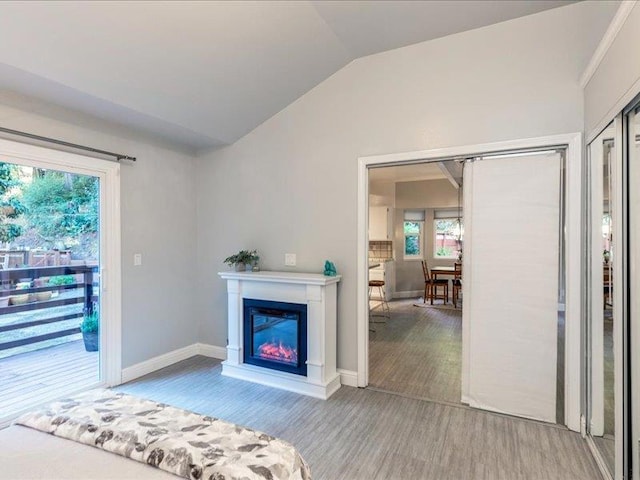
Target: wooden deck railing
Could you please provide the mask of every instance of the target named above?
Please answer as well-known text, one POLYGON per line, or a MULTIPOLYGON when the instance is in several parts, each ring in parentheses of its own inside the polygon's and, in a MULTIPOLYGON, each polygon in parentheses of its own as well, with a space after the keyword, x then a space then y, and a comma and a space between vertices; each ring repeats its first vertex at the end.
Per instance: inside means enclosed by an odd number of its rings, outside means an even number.
MULTIPOLYGON (((86 313, 92 313, 97 297, 94 293, 94 273, 98 271, 96 265, 83 266, 66 266, 21 268, 0 270, 0 284, 9 288, 0 291, 0 298, 51 291, 83 290, 81 296, 30 302, 21 304, 0 307, 0 318, 6 315, 22 312, 39 310, 68 305, 84 303, 82 312, 71 313, 34 320, 27 320, 6 325, 0 325, 0 333, 42 325, 51 324, 82 317, 86 313), (34 280, 49 277, 65 276, 74 275, 74 282, 66 285, 49 285, 25 288, 16 288, 17 283, 29 280, 32 286, 34 280), (77 281, 77 275, 82 275, 82 281, 77 281)), ((0 351, 75 334, 80 332, 80 327, 75 327, 0 343, 0 351)))

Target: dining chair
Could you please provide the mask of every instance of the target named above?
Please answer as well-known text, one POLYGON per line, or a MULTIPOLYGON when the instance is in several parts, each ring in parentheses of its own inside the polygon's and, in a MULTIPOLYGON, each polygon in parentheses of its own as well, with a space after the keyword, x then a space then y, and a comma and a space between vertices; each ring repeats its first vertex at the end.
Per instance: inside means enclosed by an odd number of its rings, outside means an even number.
POLYGON ((449 283, 448 279, 433 279, 431 275, 430 270, 426 261, 421 260, 425 284, 424 301, 426 303, 428 297, 432 305, 434 299, 442 298, 445 304, 448 300, 449 283), (438 287, 442 287, 442 295, 438 295, 438 287))
POLYGON ((452 286, 453 290, 452 295, 453 299, 454 307, 457 308, 457 302, 459 298, 460 293, 462 290, 462 263, 454 263, 454 278, 452 282, 452 286))

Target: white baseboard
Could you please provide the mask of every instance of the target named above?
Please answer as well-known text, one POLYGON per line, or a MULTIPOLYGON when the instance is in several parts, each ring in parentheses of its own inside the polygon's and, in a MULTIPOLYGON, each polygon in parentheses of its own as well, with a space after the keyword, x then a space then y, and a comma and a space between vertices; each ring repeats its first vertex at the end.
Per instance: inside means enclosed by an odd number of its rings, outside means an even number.
MULTIPOLYGON (((194 356, 201 355, 222 360, 226 360, 226 347, 200 343, 196 343, 191 345, 160 355, 126 368, 122 370, 122 383, 126 383, 135 379, 194 356)), ((357 372, 338 368, 337 370, 340 376, 340 384, 353 387, 357 387, 357 372)))
POLYGON ((208 344, 196 343, 197 354, 217 359, 226 360, 226 356, 227 352, 226 347, 224 347, 208 344))
POLYGON ((340 376, 340 383, 343 385, 357 388, 357 372, 338 368, 337 371, 340 376))
POLYGON ((163 368, 196 355, 200 355, 225 360, 226 358, 226 347, 222 347, 218 346, 200 343, 196 343, 158 356, 157 356, 129 367, 122 370, 122 383, 125 383, 163 368))
POLYGON ((268 386, 326 400, 341 387, 340 377, 337 373, 331 380, 327 381, 320 380, 271 369, 267 369, 244 363, 242 364, 232 364, 227 361, 222 363, 222 375, 268 386))
POLYGON ((424 290, 417 290, 413 291, 398 291, 394 292, 393 298, 416 298, 416 299, 424 295, 424 290))
POLYGON ((132 380, 148 374, 160 369, 194 356, 198 354, 197 344, 193 344, 188 346, 160 355, 139 363, 123 369, 122 372, 122 383, 126 383, 132 380))

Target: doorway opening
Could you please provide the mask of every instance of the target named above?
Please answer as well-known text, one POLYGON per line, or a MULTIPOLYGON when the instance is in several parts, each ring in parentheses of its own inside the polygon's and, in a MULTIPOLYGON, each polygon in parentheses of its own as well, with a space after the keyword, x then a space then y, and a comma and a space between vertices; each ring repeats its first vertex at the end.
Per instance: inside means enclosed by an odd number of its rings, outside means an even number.
POLYGON ((446 403, 460 403, 462 363, 462 248, 464 233, 462 186, 464 162, 448 159, 447 161, 372 168, 369 173, 369 383, 370 387, 407 396, 446 403))
POLYGON ((564 250, 568 241, 580 245, 580 134, 365 158, 360 159, 359 234, 359 315, 358 384, 438 402, 459 404, 568 426, 577 432, 580 427, 580 351, 580 248, 564 250), (415 169, 422 165, 450 172, 442 181, 453 188, 452 179, 459 178, 460 200, 448 205, 412 205, 399 202, 397 182, 393 196, 396 203, 386 207, 390 245, 370 234, 380 231, 377 211, 393 189, 379 185, 379 177, 408 166, 415 169), (391 289, 388 312, 376 292, 375 274, 380 253, 392 256, 393 277, 384 276, 384 286, 391 289), (448 319, 450 330, 443 329, 440 341, 435 334, 426 342, 430 325, 439 320, 420 319, 415 311, 435 311, 443 328, 443 312, 459 315, 448 319), (412 255, 424 257, 414 260, 422 290, 408 289, 397 259, 410 260, 412 255), (453 305, 453 284, 460 255, 460 291, 453 305), (455 252, 450 277, 444 278, 445 265, 442 256, 455 252), (429 355, 444 354, 441 368, 429 355), (394 317, 405 322, 406 328, 393 324, 394 317), (428 272, 421 272, 425 255, 428 272), (405 372, 399 364, 404 360, 409 366, 405 372), (390 347, 398 347, 399 353, 391 353, 390 347))

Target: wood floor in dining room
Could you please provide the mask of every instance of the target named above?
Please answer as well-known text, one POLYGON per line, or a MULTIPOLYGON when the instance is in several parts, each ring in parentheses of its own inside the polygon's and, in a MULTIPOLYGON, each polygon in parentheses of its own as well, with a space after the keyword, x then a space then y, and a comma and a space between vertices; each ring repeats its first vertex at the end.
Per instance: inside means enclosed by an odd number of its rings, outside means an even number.
MULTIPOLYGON (((462 347, 462 310, 451 305, 436 305, 422 304, 413 299, 389 301, 391 319, 378 316, 371 317, 369 337, 369 383, 371 387, 416 398, 459 404, 461 395, 462 347)), ((381 309, 377 308, 372 312, 379 313, 381 309)))
POLYGON ((538 423, 366 389, 343 387, 328 400, 324 401, 222 376, 220 360, 197 356, 120 386, 118 390, 220 418, 277 436, 293 444, 309 464, 314 480, 358 480, 387 479, 464 480, 468 479, 505 480, 573 480, 601 479, 597 467, 580 435, 561 428, 546 426, 538 423))

